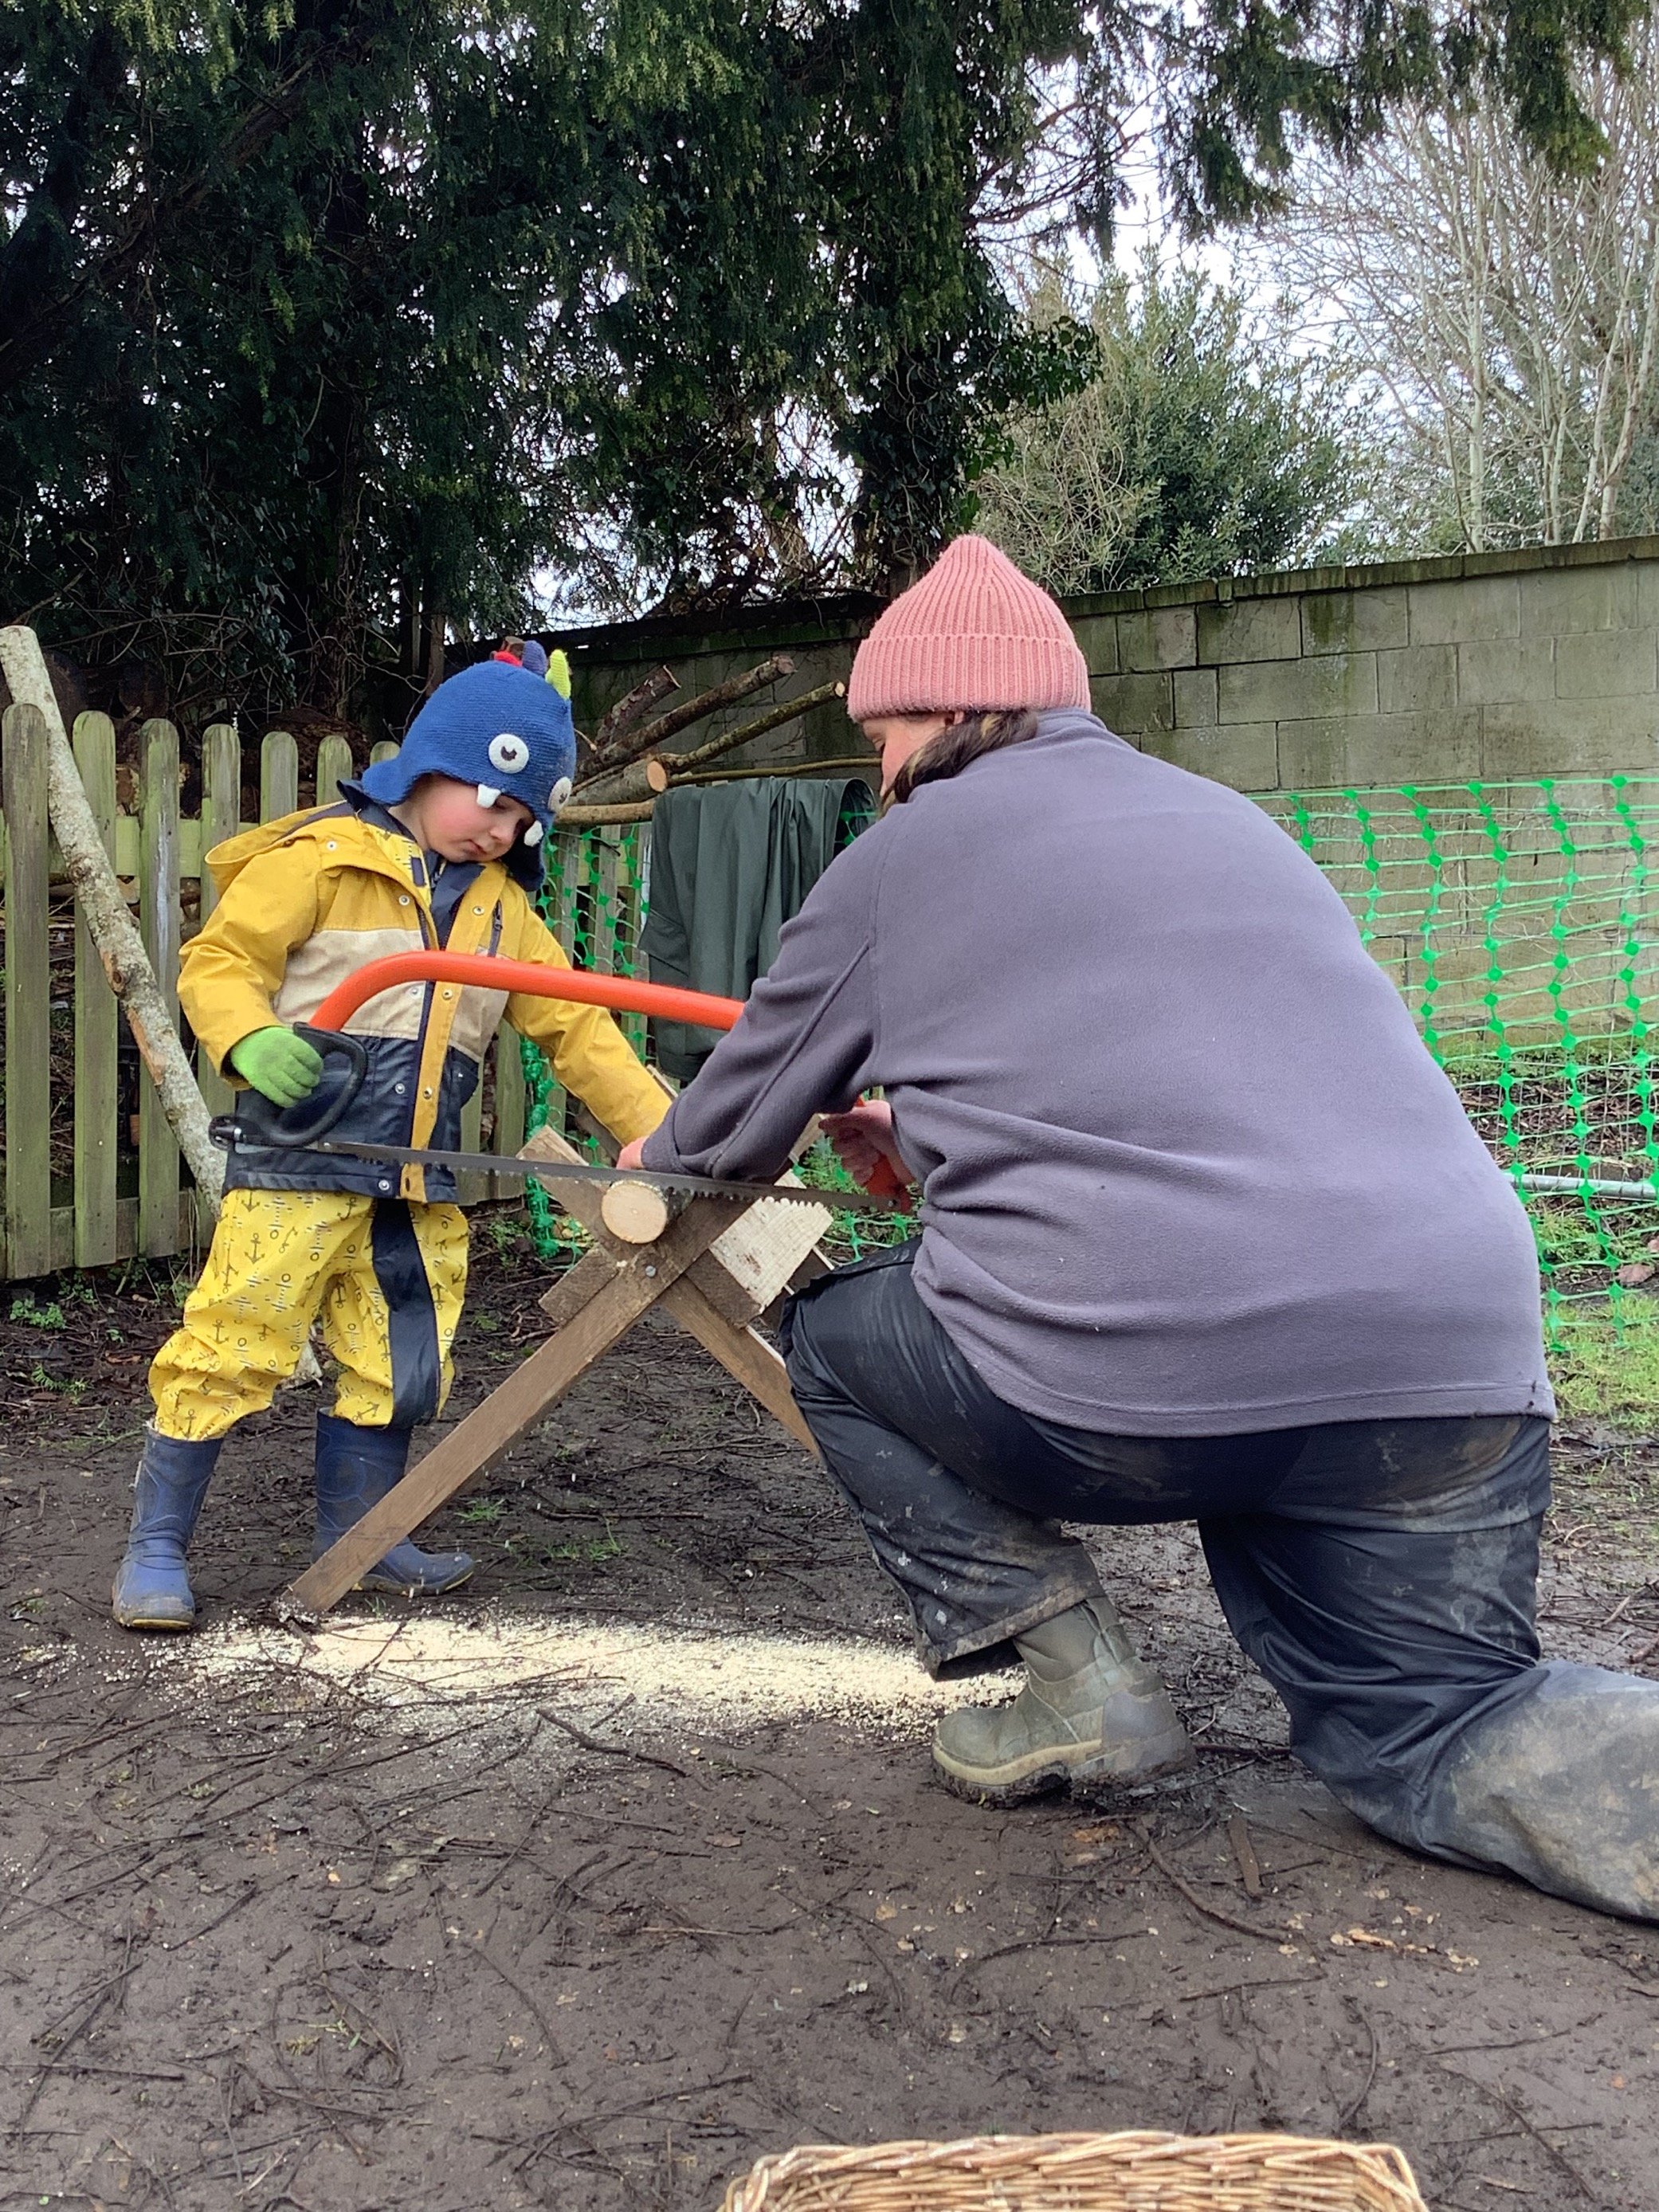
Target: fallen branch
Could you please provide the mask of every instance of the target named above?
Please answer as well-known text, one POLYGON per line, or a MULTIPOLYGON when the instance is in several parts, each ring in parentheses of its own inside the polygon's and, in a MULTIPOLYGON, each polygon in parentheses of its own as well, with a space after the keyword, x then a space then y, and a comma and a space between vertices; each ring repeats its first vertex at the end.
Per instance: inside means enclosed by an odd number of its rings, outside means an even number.
POLYGON ((601 718, 591 743, 595 755, 605 753, 667 694, 679 688, 678 680, 669 668, 661 665, 636 684, 601 718))
POLYGON ((722 755, 835 699, 845 696, 845 682, 830 681, 779 705, 690 751, 668 757, 666 761, 671 785, 722 755))
POLYGON ((1281 1948, 1285 1941, 1285 1929, 1259 1926, 1217 1907, 1203 1898, 1160 1850, 1150 1836, 1145 1837, 1146 1847, 1152 1862, 1182 1897, 1200 1915, 1218 1923, 1257 1939, 1268 1941, 1281 1948))
POLYGON ((574 805, 563 810, 559 818, 563 825, 578 828, 647 818, 653 797, 692 777, 709 763, 846 694, 844 684, 837 679, 775 706, 690 751, 641 759, 579 788, 574 805))
POLYGON ((691 724, 745 697, 778 678, 793 674, 795 664, 788 655, 773 656, 681 704, 667 714, 602 748, 597 746, 589 766, 588 781, 597 781, 605 774, 663 745, 667 739, 691 724))
POLYGON ((589 805, 568 805, 561 810, 557 818, 558 829, 582 830, 601 827, 639 823, 651 819, 655 798, 647 798, 642 800, 624 803, 589 805))
POLYGON ((216 1210, 223 1180, 223 1158, 208 1138, 209 1114, 137 925, 129 910, 84 790, 37 638, 30 629, 0 627, 0 665, 15 704, 39 710, 47 731, 49 816, 80 910, 171 1127, 204 1199, 216 1210))

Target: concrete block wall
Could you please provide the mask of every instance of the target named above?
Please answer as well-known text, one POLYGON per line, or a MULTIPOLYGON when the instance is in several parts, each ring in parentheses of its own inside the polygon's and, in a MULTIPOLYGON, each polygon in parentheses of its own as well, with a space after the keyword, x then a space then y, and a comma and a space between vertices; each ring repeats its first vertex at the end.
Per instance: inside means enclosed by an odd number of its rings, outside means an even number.
POLYGON ((1249 792, 1659 770, 1659 540, 1638 540, 1370 568, 1248 579, 1073 604, 1068 610, 1091 671, 1093 704, 1103 720, 1146 750, 1249 792))
MULTIPOLYGON (((1638 539, 1376 567, 1230 579, 1067 602, 1066 610, 1090 670, 1094 708, 1109 726, 1145 750, 1248 792, 1659 770, 1659 539, 1638 539)), ((845 675, 877 605, 868 602, 753 611, 718 633, 678 621, 618 625, 564 635, 576 669, 578 724, 587 728, 652 665, 666 661, 680 678, 682 700, 777 652, 794 659, 795 672, 677 742, 690 745, 771 703, 845 675)), ((787 765, 857 757, 862 742, 837 703, 730 756, 732 766, 787 765)))
MULTIPOLYGON (((1557 831, 1539 819, 1536 793, 1492 796, 1509 842, 1500 946, 1489 945, 1497 886, 1489 836, 1477 824, 1432 866, 1400 787, 1659 775, 1659 538, 1368 568, 1224 580, 1067 602, 1066 611, 1087 662, 1095 711, 1137 747, 1255 796, 1292 830, 1298 794, 1319 793, 1320 858, 1370 934, 1371 951, 1452 1049, 1481 1048, 1497 959, 1511 1041, 1559 1042, 1564 1020, 1601 1033, 1659 1018, 1659 870, 1636 849, 1607 785, 1583 781, 1565 802, 1581 858, 1568 896, 1557 831), (1386 900, 1377 908, 1340 793, 1387 800, 1386 900)), ((665 660, 678 673, 682 700, 777 652, 794 659, 794 672, 722 715, 717 728, 848 672, 855 645, 879 610, 870 602, 746 614, 725 632, 700 634, 685 622, 629 625, 570 635, 579 727, 587 728, 650 667, 665 660)), ((726 757, 730 768, 812 769, 870 757, 838 702, 726 757)), ((1659 848, 1659 803, 1642 794, 1642 832, 1659 848)), ((701 726, 675 743, 691 745, 710 732, 701 726)))

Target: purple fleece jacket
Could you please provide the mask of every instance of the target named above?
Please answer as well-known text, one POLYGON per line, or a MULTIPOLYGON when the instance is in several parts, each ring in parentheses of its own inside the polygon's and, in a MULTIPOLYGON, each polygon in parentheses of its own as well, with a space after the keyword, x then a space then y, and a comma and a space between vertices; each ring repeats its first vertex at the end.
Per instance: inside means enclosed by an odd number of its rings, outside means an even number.
POLYGON ((1137 751, 1080 711, 1043 714, 1036 738, 921 789, 860 837, 822 876, 732 1030, 643 1148, 648 1166, 739 1179, 775 1175, 808 1117, 883 1086, 902 1152, 923 1182, 918 1294, 999 1396, 1036 1416, 1101 1432, 1210 1435, 1373 1419, 1553 1411, 1543 1355, 1536 1255, 1526 1216, 1333 887, 1283 830, 1243 796, 1137 751))

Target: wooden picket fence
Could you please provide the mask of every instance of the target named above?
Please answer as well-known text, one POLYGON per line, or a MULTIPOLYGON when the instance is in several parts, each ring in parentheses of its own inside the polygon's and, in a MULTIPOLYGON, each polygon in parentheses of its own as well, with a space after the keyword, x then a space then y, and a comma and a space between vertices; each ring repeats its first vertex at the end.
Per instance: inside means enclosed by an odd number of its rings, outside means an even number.
MULTIPOLYGON (((32 708, 7 709, 0 751, 0 915, 3 915, 4 1012, 3 1209, 0 1209, 0 1281, 198 1249, 205 1229, 173 1138, 143 1064, 129 1060, 137 1127, 124 1131, 119 1009, 85 927, 76 914, 48 823, 46 727, 32 708), (63 1136, 72 1125, 72 1161, 64 1166, 63 1136)), ((71 739, 83 783, 157 973, 174 1006, 180 945, 212 911, 215 892, 201 855, 249 823, 241 821, 242 754, 235 727, 221 722, 203 732, 201 817, 181 817, 179 739, 173 724, 156 719, 143 726, 134 811, 118 805, 114 727, 106 715, 79 716, 71 739)), ((557 836, 550 860, 551 927, 574 959, 605 972, 631 972, 641 915, 642 842, 637 832, 611 830, 557 836)), ((464 1119, 463 1146, 508 1156, 523 1144, 529 1100, 516 1036, 504 1029, 464 1119)), ((354 767, 347 742, 331 736, 319 746, 314 793, 301 793, 295 738, 277 730, 261 744, 258 820, 273 821, 307 803, 330 804, 354 767)), ((479 1176, 465 1179, 462 1203, 522 1194, 520 1182, 479 1176)), ((228 1107, 230 1089, 205 1065, 198 1075, 210 1112, 228 1107)), ((566 1101, 554 1091, 550 1112, 562 1121, 566 1101)), ((643 1024, 623 1024, 641 1049, 643 1024)))

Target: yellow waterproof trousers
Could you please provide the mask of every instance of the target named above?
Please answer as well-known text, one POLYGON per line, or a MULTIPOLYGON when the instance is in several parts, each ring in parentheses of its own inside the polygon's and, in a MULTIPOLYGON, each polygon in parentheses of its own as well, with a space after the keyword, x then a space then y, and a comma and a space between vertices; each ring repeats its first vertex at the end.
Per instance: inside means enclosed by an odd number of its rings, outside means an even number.
POLYGON ((238 1420, 268 1406, 280 1383, 294 1373, 314 1321, 341 1372, 334 1411, 360 1427, 405 1427, 435 1416, 453 1380, 450 1354, 465 1297, 468 1241, 466 1220, 459 1206, 324 1191, 234 1189, 226 1194, 206 1265, 185 1305, 180 1326, 156 1355, 149 1374, 156 1431, 176 1440, 206 1440, 223 1436, 238 1420))

